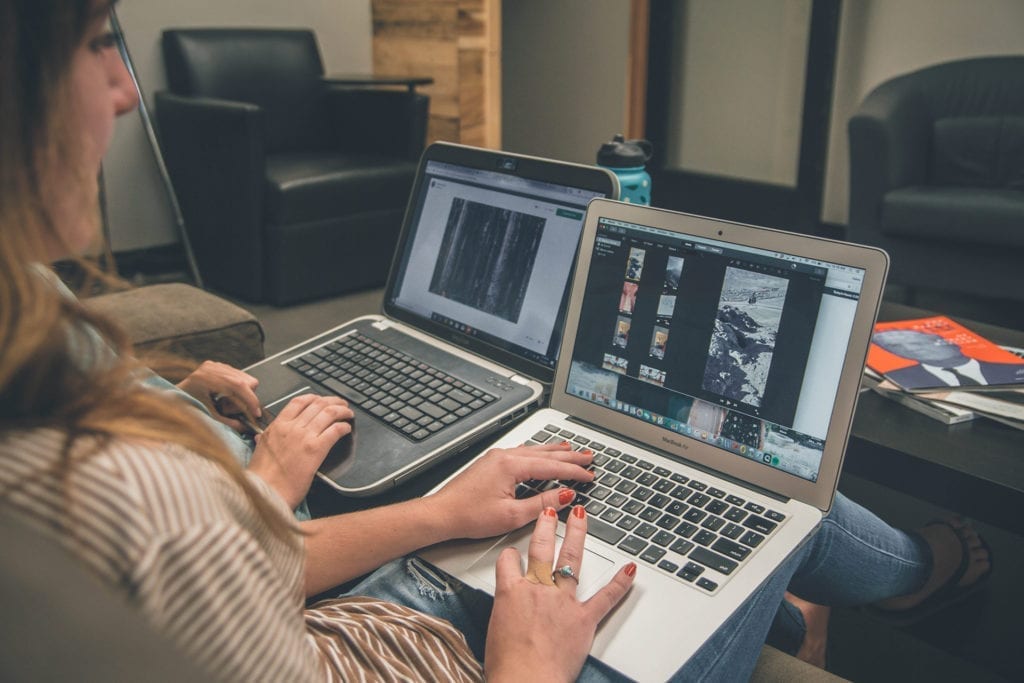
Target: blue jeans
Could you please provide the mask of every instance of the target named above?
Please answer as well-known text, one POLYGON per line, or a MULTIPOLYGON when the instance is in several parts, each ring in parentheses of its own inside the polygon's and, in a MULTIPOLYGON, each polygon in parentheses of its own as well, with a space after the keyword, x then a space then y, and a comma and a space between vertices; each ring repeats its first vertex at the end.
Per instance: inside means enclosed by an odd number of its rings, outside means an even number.
MULTIPOLYGON (((845 606, 870 603, 921 589, 933 569, 930 548, 921 536, 896 530, 870 512, 838 493, 833 506, 815 535, 733 614, 691 658, 682 664, 672 680, 689 681, 748 681, 770 628, 789 630, 788 640, 799 644, 803 639, 803 621, 800 613, 782 600, 786 589, 806 600, 824 605, 845 606)), ((407 558, 387 564, 351 590, 351 594, 370 596, 394 602, 449 620, 463 633, 477 658, 482 662, 492 597, 465 585, 417 559, 407 558)), ((579 681, 622 681, 626 678, 594 658, 588 658, 579 681)))

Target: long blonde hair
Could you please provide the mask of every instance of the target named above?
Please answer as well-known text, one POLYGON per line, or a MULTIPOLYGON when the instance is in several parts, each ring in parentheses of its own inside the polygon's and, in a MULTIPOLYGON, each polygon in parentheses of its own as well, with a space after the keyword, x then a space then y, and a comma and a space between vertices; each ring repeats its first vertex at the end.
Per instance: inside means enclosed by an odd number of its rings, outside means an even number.
MULTIPOLYGON (((88 440, 100 446, 109 439, 128 439, 181 445, 219 464, 247 495, 267 525, 283 539, 295 526, 258 494, 223 441, 196 411, 144 387, 137 382, 140 365, 133 355, 130 341, 114 322, 87 309, 76 300, 62 295, 31 266, 48 259, 48 244, 64 243, 49 211, 46 178, 55 163, 75 170, 76 187, 60 189, 96 197, 95 169, 85 168, 67 123, 74 114, 68 104, 68 78, 72 55, 83 39, 89 21, 110 8, 113 0, 6 0, 0 4, 0 112, 0 439, 16 431, 44 427, 57 428, 67 435, 60 467, 66 472, 74 466, 75 444, 88 440), (84 363, 75 353, 73 332, 92 328, 116 354, 106 363, 84 363)), ((97 272, 94 264, 75 256, 79 266, 88 272, 97 272)), ((88 219, 99 222, 95 203, 88 219)))

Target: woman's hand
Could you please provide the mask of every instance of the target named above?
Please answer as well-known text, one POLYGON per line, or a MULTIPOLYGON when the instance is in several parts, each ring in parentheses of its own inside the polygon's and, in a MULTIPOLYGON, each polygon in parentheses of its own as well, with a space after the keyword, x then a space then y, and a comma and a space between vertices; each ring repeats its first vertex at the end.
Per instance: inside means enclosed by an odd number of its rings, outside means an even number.
POLYGON ((353 430, 350 421, 355 415, 346 402, 339 397, 304 394, 291 400, 262 434, 258 436, 249 469, 259 476, 278 492, 291 508, 296 507, 306 495, 316 471, 334 444, 353 430))
POLYGON ((568 518, 564 540, 555 564, 555 534, 557 519, 555 508, 545 508, 537 522, 530 544, 527 568, 524 574, 519 553, 515 548, 506 548, 499 557, 496 569, 496 593, 487 636, 484 664, 487 681, 522 680, 549 681, 571 681, 576 679, 592 645, 597 626, 622 599, 632 584, 636 569, 635 563, 629 563, 619 570, 611 581, 585 602, 579 602, 576 594, 586 534, 586 512, 582 506, 575 506, 568 518), (552 570, 569 567, 569 576, 552 570))
POLYGON ((259 400, 255 392, 258 382, 256 378, 227 364, 213 361, 204 361, 199 367, 177 385, 181 389, 203 403, 214 418, 239 432, 246 431, 246 426, 240 421, 228 416, 242 413, 253 423, 256 423, 262 412, 259 400))
POLYGON ((593 461, 592 451, 572 451, 569 442, 506 449, 492 449, 426 501, 432 505, 435 513, 443 518, 452 538, 480 538, 498 535, 523 526, 533 519, 546 507, 561 509, 573 501, 575 494, 570 488, 555 488, 525 499, 516 499, 516 484, 532 479, 592 481, 594 474, 585 469, 593 461))

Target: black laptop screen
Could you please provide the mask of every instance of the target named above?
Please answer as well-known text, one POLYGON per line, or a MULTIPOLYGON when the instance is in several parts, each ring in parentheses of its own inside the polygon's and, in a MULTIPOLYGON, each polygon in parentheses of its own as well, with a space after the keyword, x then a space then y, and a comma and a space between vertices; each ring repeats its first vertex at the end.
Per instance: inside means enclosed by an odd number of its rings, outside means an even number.
POLYGON ((524 177, 515 174, 438 161, 427 161, 413 208, 412 228, 403 246, 391 304, 407 315, 415 316, 475 341, 486 343, 546 368, 555 367, 565 311, 567 288, 588 202, 605 193, 524 177))
POLYGON ((816 481, 863 279, 862 269, 616 221, 603 218, 598 225, 566 391, 570 394, 802 478, 816 481))

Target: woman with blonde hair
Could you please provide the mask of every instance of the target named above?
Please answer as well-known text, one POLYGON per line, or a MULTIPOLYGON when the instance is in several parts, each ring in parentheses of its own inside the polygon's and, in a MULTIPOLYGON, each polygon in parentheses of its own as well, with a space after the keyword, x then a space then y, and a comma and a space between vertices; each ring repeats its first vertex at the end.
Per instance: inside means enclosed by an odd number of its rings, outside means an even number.
MULTIPOLYGON (((556 511, 572 503, 573 490, 559 487, 527 500, 515 499, 515 484, 531 478, 590 481, 590 454, 562 444, 491 452, 436 494, 410 502, 298 524, 289 512, 304 498, 316 469, 332 445, 350 431, 352 412, 340 398, 304 396, 291 401, 257 443, 246 469, 235 458, 236 443, 187 394, 206 401, 212 393, 231 393, 241 408, 259 410, 245 375, 206 365, 175 390, 156 390, 117 325, 82 306, 44 264, 63 259, 77 260, 98 235, 97 176, 117 116, 134 109, 137 95, 107 26, 108 0, 5 0, 0 5, 0 432, 0 505, 56 539, 190 658, 218 679, 283 681, 352 679, 423 680, 537 679, 614 678, 616 674, 586 656, 599 622, 628 593, 637 565, 622 566, 609 584, 584 603, 576 598, 574 581, 552 573, 552 566, 578 566, 585 535, 586 510, 576 505, 568 516, 564 541, 556 553, 556 511), (492 536, 523 525, 537 520, 525 573, 515 550, 506 550, 499 560, 494 603, 415 559, 399 559, 423 546, 451 538, 492 536), (350 595, 304 607, 304 598, 379 569, 350 595)), ((920 536, 901 534, 841 497, 822 530, 680 673, 680 677, 741 678, 748 676, 786 584, 804 580, 808 598, 876 600, 917 590, 900 605, 909 608, 951 581, 961 557, 967 565, 955 582, 970 585, 986 572, 988 559, 973 531, 962 525, 926 528, 920 536), (858 542, 845 551, 861 561, 859 588, 830 593, 822 587, 840 581, 843 563, 824 563, 821 554, 841 546, 847 528, 855 528, 858 542), (715 654, 729 643, 730 658, 715 654), (861 547, 869 535, 874 551, 861 547)))

